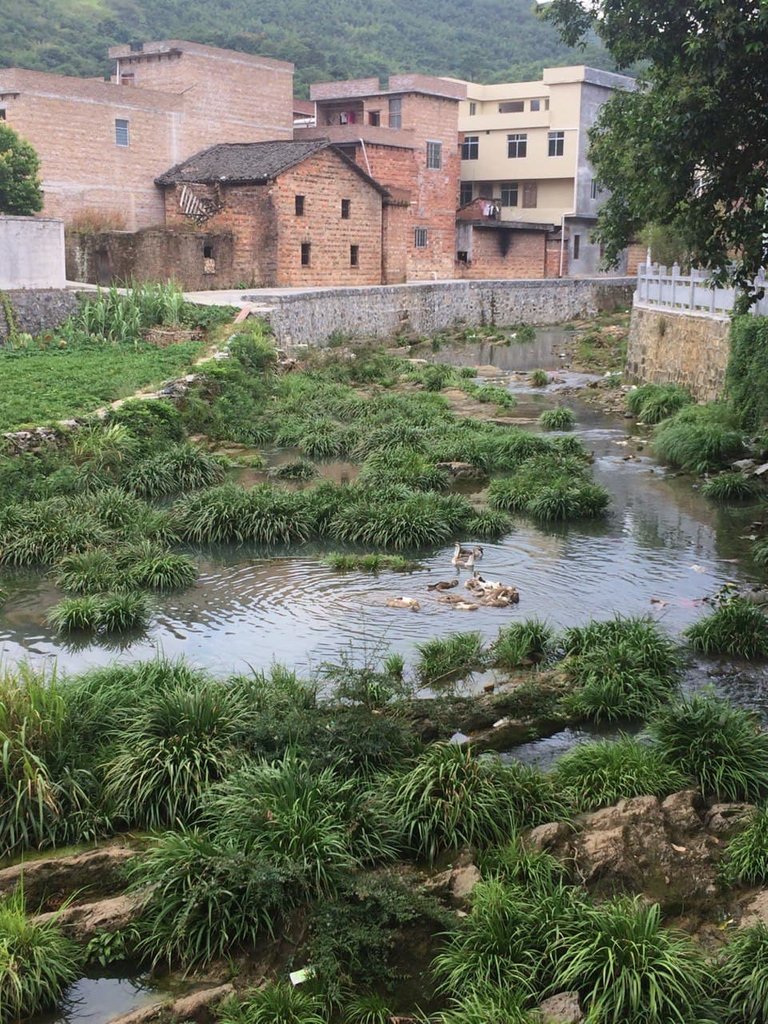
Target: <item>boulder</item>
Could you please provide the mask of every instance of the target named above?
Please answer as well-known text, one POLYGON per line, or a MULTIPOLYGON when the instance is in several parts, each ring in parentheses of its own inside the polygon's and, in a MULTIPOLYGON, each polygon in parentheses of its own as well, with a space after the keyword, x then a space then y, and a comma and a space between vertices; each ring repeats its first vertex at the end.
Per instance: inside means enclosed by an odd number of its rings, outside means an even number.
POLYGON ((740 927, 749 927, 760 923, 768 925, 768 890, 762 890, 747 899, 742 906, 741 910, 740 927))
POLYGON ((584 1020, 578 992, 562 992, 554 995, 543 1001, 539 1006, 539 1012, 542 1024, 579 1024, 584 1020))
POLYGON ((571 831, 568 825, 564 822, 551 822, 539 826, 533 829, 528 835, 527 840, 529 845, 538 850, 546 851, 551 849, 559 843, 567 838, 571 831))
POLYGON ((124 869, 129 860, 135 856, 135 851, 125 846, 111 845, 68 856, 25 861, 0 871, 0 895, 9 893, 22 882, 27 905, 31 907, 40 907, 52 896, 66 896, 75 892, 98 893, 107 893, 124 888, 124 869))
POLYGON ((131 924, 139 918, 144 898, 136 894, 125 894, 95 902, 67 906, 60 910, 42 914, 34 919, 39 923, 56 922, 63 932, 76 941, 85 944, 98 933, 105 932, 114 933, 131 924))
POLYGON ((207 1024, 214 1016, 212 1010, 226 999, 233 995, 235 990, 233 984, 224 984, 219 986, 198 991, 178 999, 174 1002, 171 1008, 171 1017, 181 1021, 195 1021, 199 1024, 207 1024))
POLYGON ((720 803, 712 805, 706 814, 705 823, 708 831, 718 836, 728 837, 743 829, 756 809, 755 805, 740 802, 720 803))
POLYGON ((475 864, 471 864, 463 867, 456 868, 451 872, 450 885, 450 891, 451 895, 455 900, 463 902, 467 900, 476 886, 482 879, 481 873, 475 864))

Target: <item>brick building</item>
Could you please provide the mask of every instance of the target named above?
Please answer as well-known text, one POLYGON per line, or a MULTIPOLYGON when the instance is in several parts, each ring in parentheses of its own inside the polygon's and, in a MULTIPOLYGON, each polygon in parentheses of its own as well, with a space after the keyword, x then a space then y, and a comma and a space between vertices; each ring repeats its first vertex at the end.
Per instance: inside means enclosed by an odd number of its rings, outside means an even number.
POLYGON ((323 138, 333 142, 389 192, 384 208, 384 282, 454 277, 455 267, 456 208, 459 188, 458 115, 460 101, 467 95, 465 84, 421 75, 392 75, 384 88, 376 78, 311 85, 310 94, 315 104, 315 126, 296 129, 296 139, 323 138))
POLYGON ((286 287, 308 285, 378 285, 382 275, 382 208, 387 191, 340 150, 326 142, 309 140, 217 145, 170 169, 156 180, 164 194, 166 227, 170 233, 196 231, 200 239, 198 257, 200 269, 211 278, 209 287, 286 287), (226 263, 220 266, 218 250, 221 242, 226 263))
POLYGON ((0 116, 33 145, 40 156, 46 215, 69 220, 85 211, 106 222, 132 230, 162 223, 164 214, 162 194, 155 187, 154 178, 168 167, 217 142, 291 139, 293 127, 293 64, 182 41, 164 41, 111 48, 110 55, 116 66, 111 81, 76 78, 14 68, 0 70, 0 116))
POLYGON ((566 276, 568 271, 568 246, 564 243, 561 228, 551 223, 521 222, 502 219, 500 207, 494 201, 478 198, 463 206, 457 214, 457 277, 472 279, 529 279, 566 276))

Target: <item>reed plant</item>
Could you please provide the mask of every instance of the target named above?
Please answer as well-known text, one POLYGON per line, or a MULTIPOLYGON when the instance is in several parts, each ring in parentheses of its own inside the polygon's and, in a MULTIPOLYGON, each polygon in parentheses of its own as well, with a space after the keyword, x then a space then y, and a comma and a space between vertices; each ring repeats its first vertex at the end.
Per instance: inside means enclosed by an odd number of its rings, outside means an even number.
POLYGON ((728 655, 748 659, 768 657, 768 619, 761 608, 745 598, 735 596, 723 600, 713 612, 688 628, 684 634, 693 649, 709 655, 728 655))
POLYGON ((316 466, 308 460, 304 459, 293 460, 270 468, 268 474, 271 478, 279 480, 290 480, 303 481, 310 480, 317 476, 318 471, 316 466))
POLYGON ((354 571, 370 573, 378 573, 383 571, 400 572, 410 572, 420 568, 419 563, 403 556, 371 553, 363 555, 336 553, 331 553, 323 557, 322 562, 336 572, 349 572, 354 571))
POLYGON ((151 607, 146 597, 141 592, 118 591, 99 594, 86 594, 82 596, 63 599, 48 612, 48 622, 61 634, 85 633, 118 634, 147 629, 151 616, 151 607))
POLYGON ((768 1019, 768 925, 761 921, 751 926, 740 929, 724 948, 718 960, 716 978, 725 1005, 724 1024, 741 1024, 746 1021, 752 1024, 764 1024, 768 1019))
POLYGON ((558 406, 552 409, 546 410, 539 415, 539 423, 542 429, 549 431, 563 431, 573 429, 576 421, 575 415, 572 410, 564 406, 558 406))
POLYGON ((219 1018, 221 1024, 327 1024, 327 1011, 322 999, 311 991, 291 985, 288 981, 269 984, 242 997, 237 1001, 232 1000, 224 1005, 223 1011, 219 1018))
POLYGON ((655 425, 675 414, 681 409, 692 402, 692 397, 686 389, 674 384, 667 384, 663 385, 648 383, 634 389, 627 394, 626 403, 629 412, 644 423, 650 425, 655 425))
POLYGON ((760 483, 753 477, 747 477, 743 473, 735 471, 726 471, 708 479, 702 486, 701 491, 707 497, 715 501, 727 502, 744 501, 757 496, 762 489, 760 483))
POLYGON ((546 386, 550 383, 549 375, 544 370, 539 369, 532 371, 529 375, 529 383, 532 388, 542 388, 546 386))
POLYGON ((249 491, 232 484, 226 484, 219 487, 207 489, 180 499, 175 505, 173 511, 174 521, 182 538, 195 543, 237 543, 248 542, 266 545, 301 543, 309 538, 313 526, 302 496, 265 485, 258 486, 249 491))
POLYGON ((476 538, 482 540, 495 540, 511 532, 513 527, 510 517, 505 513, 497 509, 486 508, 477 511, 466 521, 466 534, 471 538, 476 538))
POLYGON ((521 666, 527 666, 541 662, 552 648, 554 639, 554 633, 551 627, 537 619, 527 619, 503 628, 499 631, 497 638, 490 648, 490 660, 494 667, 510 671, 521 666))
POLYGON ((418 645, 419 658, 417 663, 416 670, 420 683, 424 686, 439 686, 451 681, 467 676, 476 670, 482 669, 486 661, 486 653, 481 635, 477 632, 453 633, 445 638, 435 638, 418 645))
POLYGON ((662 422, 655 431, 653 442, 654 453, 663 461, 680 469, 699 474, 713 471, 729 464, 743 454, 745 449, 743 433, 732 425, 732 416, 725 406, 688 406, 669 419, 662 422))
POLYGON ((768 808, 763 806, 753 811, 743 829, 729 842, 722 870, 722 876, 729 885, 745 885, 754 886, 763 885, 768 879, 768 808))

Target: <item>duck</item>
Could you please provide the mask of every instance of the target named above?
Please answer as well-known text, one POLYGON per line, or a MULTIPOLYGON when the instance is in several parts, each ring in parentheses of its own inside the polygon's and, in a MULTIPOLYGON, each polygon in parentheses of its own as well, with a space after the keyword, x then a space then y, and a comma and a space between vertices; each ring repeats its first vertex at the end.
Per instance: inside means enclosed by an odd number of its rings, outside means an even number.
POLYGON ((395 597, 387 600, 386 605, 391 608, 410 610, 414 612, 420 611, 421 605, 417 599, 405 597, 395 597))
POLYGON ((446 591, 451 589, 457 587, 459 582, 458 577, 450 581, 440 581, 427 586, 427 591, 446 591))
POLYGON ((470 611, 478 610, 479 604, 465 600, 461 595, 442 595, 438 599, 439 603, 448 605, 455 610, 470 611))
POLYGON ((469 568, 474 568, 475 564, 483 558, 483 549, 480 545, 469 548, 463 547, 456 541, 454 554, 452 558, 452 564, 456 566, 461 566, 469 568))

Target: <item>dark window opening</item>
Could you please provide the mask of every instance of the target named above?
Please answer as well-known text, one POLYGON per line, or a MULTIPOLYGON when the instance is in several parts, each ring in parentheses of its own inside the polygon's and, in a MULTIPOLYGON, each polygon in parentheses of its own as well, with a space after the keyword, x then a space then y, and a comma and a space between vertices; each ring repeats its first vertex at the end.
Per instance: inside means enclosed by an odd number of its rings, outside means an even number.
POLYGON ((516 101, 511 101, 499 103, 498 108, 499 113, 523 112, 525 108, 523 100, 514 100, 516 101))
POLYGON ((351 199, 341 199, 341 219, 350 219, 351 207, 351 199))
POLYGON ((0 121, 5 121, 6 119, 6 109, 4 108, 0 108, 0 121))
POLYGON ((380 111, 369 111, 368 118, 368 122, 370 126, 380 126, 381 122, 381 118, 380 111))
POLYGON ((426 248, 428 243, 428 236, 427 229, 422 227, 417 227, 415 230, 415 248, 426 248))
POLYGON ((479 136, 466 136, 462 142, 461 151, 461 160, 477 160, 479 157, 479 136))
POLYGON ((508 158, 525 158, 527 155, 527 133, 515 133, 507 136, 508 150, 508 158))
POLYGON ((441 169, 442 165, 442 142, 427 142, 426 165, 428 169, 441 169))
POLYGON ((351 245, 350 250, 350 267, 359 267, 359 245, 351 245))
POLYGON ((296 216, 303 216, 305 208, 305 197, 302 195, 295 195, 295 212, 296 216))
POLYGON ((389 128, 402 129, 402 98, 390 98, 388 104, 389 128))
POLYGON ((311 244, 309 243, 302 243, 301 248, 301 265, 305 267, 310 266, 311 244))
POLYGON ((477 103, 473 101, 469 103, 469 116, 475 116, 477 112, 477 103))
POLYGON ((576 234, 573 237, 573 259, 578 260, 580 256, 580 235, 576 234))
POLYGON ((549 157, 564 156, 564 132, 561 131, 548 132, 548 153, 549 157))
POLYGON ((457 251, 457 258, 458 262, 467 263, 469 262, 468 257, 468 251, 457 251))
POLYGON ((460 182, 460 197, 459 204, 463 207, 472 201, 473 197, 473 182, 460 182))

